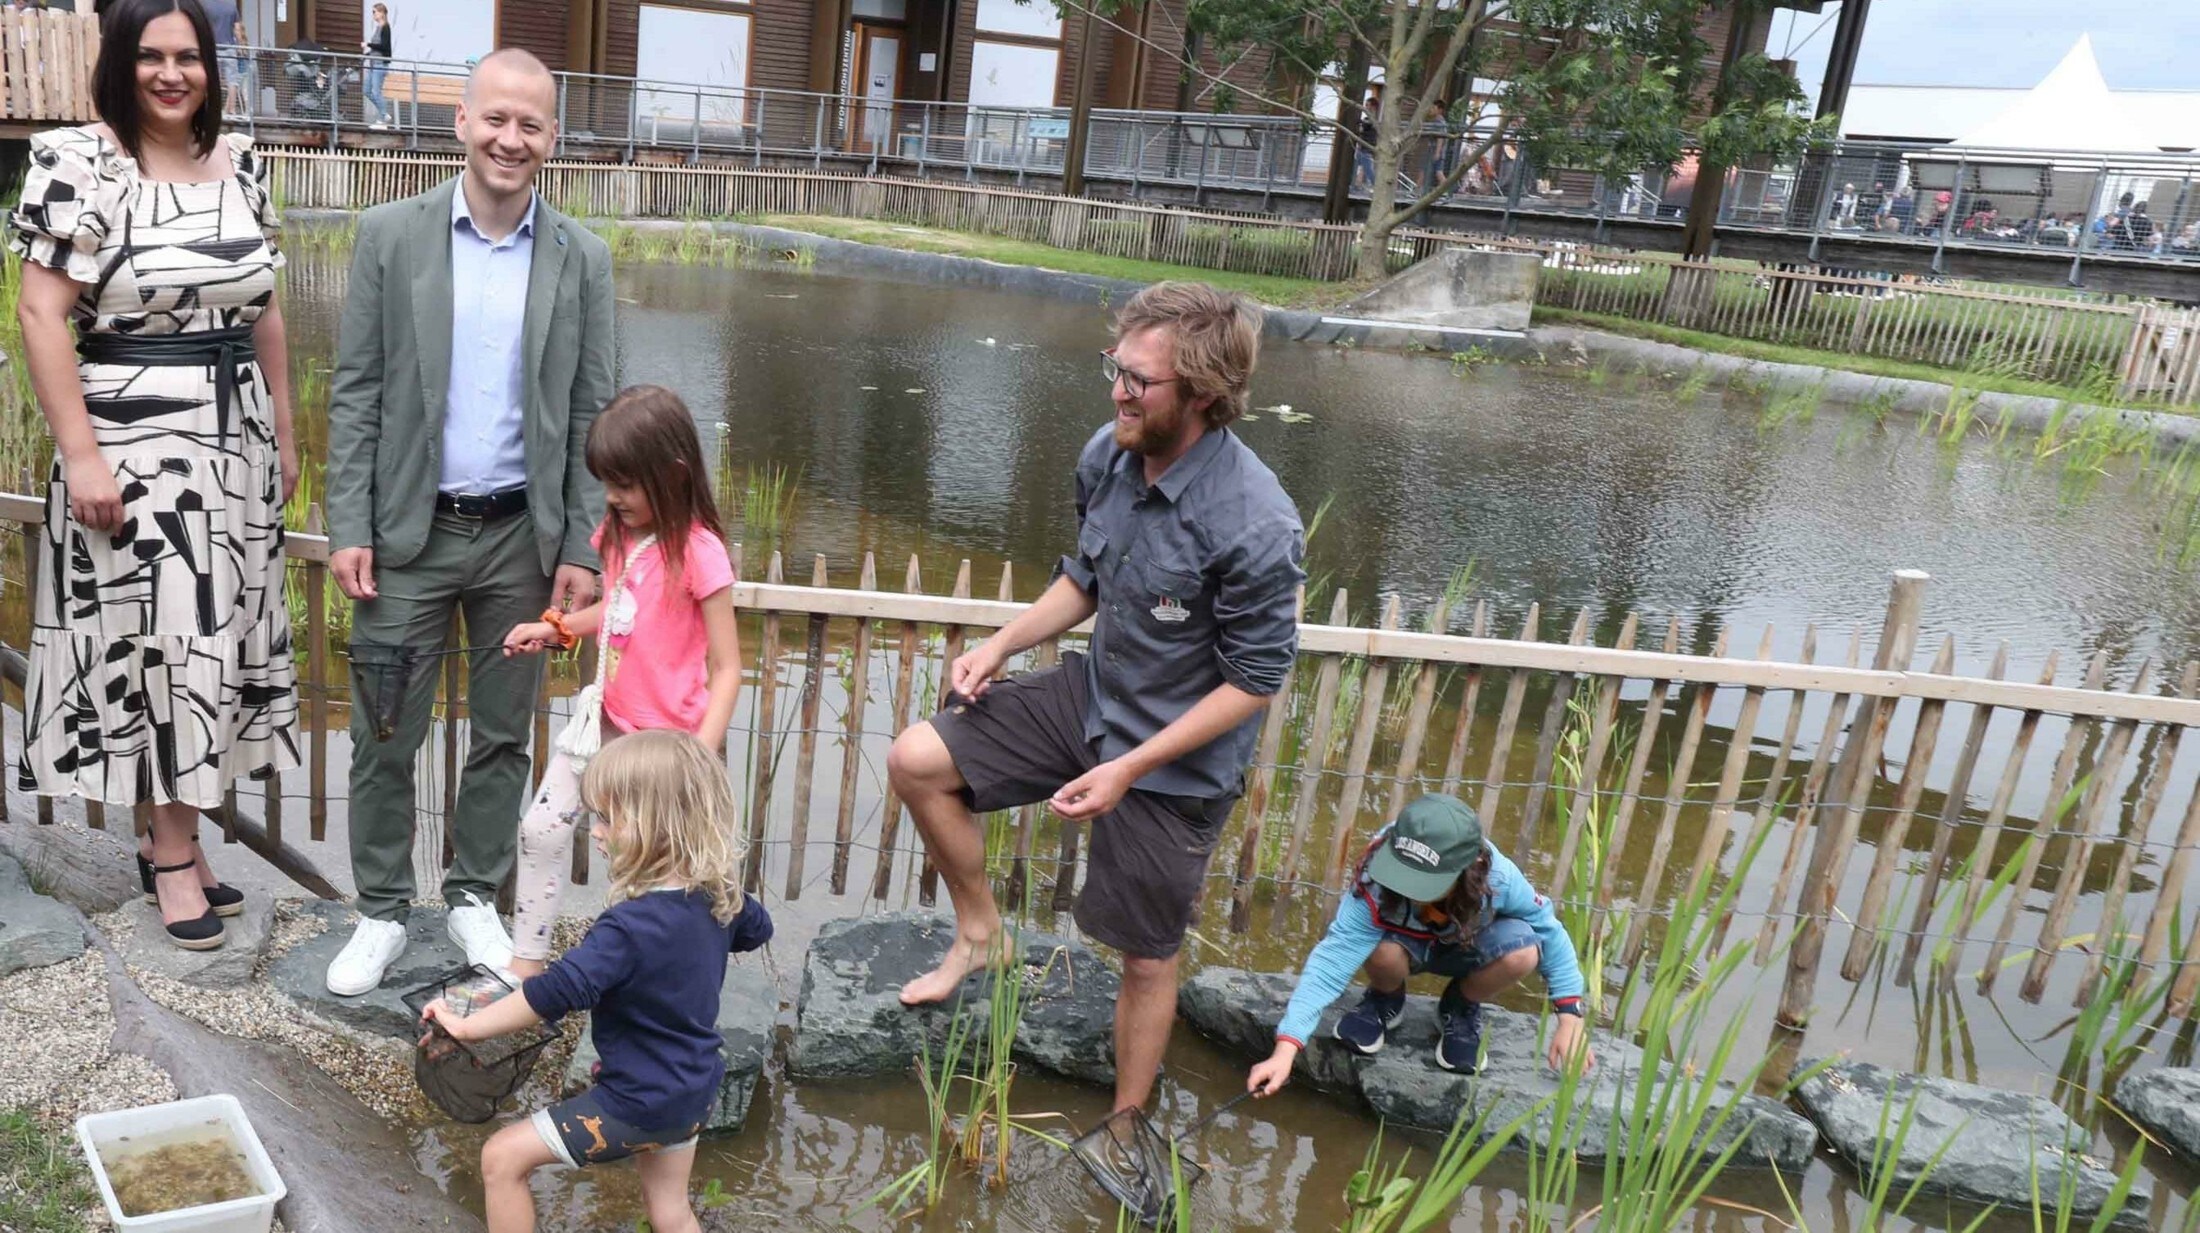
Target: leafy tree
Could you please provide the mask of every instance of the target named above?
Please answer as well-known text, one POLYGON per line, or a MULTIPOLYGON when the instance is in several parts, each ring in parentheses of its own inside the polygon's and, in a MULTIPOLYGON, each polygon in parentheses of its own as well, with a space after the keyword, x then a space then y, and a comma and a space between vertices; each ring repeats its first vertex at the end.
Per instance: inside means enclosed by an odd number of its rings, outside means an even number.
MULTIPOLYGON (((1312 83, 1346 65, 1334 139, 1371 153, 1374 175, 1356 257, 1356 275, 1373 280, 1384 273, 1391 234, 1451 191, 1500 140, 1515 142, 1533 167, 1589 170, 1616 184, 1648 168, 1678 166, 1694 139, 1707 165, 1732 166, 1796 150, 1817 131, 1803 113, 1798 85, 1760 55, 1718 58, 1700 32, 1707 19, 1724 11, 1737 29, 1746 28, 1768 0, 1187 0, 1186 25, 1222 60, 1263 48, 1270 68, 1266 94, 1301 112, 1312 83), (1439 120, 1467 133, 1448 173, 1417 181, 1402 175, 1424 125, 1439 120), (1381 69, 1383 95, 1368 142, 1358 133, 1361 64, 1381 69), (1464 85, 1477 76, 1507 82, 1491 114, 1474 114, 1464 85)), ((1716 192, 1714 181, 1699 184, 1699 192, 1716 192)))

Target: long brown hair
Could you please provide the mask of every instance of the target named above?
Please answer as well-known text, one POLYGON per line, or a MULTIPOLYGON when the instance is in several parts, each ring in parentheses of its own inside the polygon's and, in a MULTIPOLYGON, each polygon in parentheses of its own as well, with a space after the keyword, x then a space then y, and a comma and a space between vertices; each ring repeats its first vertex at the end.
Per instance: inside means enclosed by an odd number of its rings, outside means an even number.
POLYGON ((1486 847, 1460 874, 1438 905, 1440 909, 1458 927, 1461 944, 1472 939, 1482 925, 1482 916, 1489 900, 1489 879, 1491 864, 1486 847))
MULTIPOLYGON (((701 527, 725 543, 726 537, 708 478, 698 434, 690 411, 679 395, 660 385, 638 385, 619 392, 593 422, 586 441, 585 461, 590 473, 602 482, 639 488, 650 503, 654 531, 671 578, 679 578, 691 529, 701 527)), ((623 567, 631 544, 624 524, 607 510, 601 533, 601 554, 608 578, 623 567)))

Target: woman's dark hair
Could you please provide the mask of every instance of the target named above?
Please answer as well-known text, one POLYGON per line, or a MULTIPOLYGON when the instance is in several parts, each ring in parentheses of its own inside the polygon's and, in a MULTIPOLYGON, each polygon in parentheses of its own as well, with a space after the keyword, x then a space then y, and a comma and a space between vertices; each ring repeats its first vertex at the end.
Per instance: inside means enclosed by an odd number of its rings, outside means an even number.
MULTIPOLYGON (((700 525, 723 542, 727 539, 714 499, 692 415, 679 395, 659 385, 638 385, 622 391, 609 402, 591 426, 584 451, 587 468, 600 481, 639 488, 650 503, 653 526, 670 576, 676 579, 685 559, 689 530, 700 525)), ((608 575, 623 566, 629 548, 625 526, 616 516, 604 519, 600 551, 608 575)))
POLYGON ((207 78, 202 105, 192 119, 191 130, 197 152, 202 157, 211 153, 220 135, 223 93, 217 48, 211 25, 198 0, 107 0, 98 7, 102 43, 93 78, 94 105, 124 151, 134 160, 141 155, 142 121, 136 65, 144 30, 153 20, 171 13, 182 13, 193 25, 207 78))

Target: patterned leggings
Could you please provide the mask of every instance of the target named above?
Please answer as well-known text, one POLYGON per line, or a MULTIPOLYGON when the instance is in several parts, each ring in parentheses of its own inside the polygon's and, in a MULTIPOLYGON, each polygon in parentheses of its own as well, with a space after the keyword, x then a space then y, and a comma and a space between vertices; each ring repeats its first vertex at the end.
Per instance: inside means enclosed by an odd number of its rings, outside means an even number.
POLYGON ((552 756, 539 789, 519 828, 517 879, 514 900, 513 943, 515 957, 545 962, 550 956, 551 930, 568 884, 573 842, 583 813, 579 770, 565 754, 552 756))

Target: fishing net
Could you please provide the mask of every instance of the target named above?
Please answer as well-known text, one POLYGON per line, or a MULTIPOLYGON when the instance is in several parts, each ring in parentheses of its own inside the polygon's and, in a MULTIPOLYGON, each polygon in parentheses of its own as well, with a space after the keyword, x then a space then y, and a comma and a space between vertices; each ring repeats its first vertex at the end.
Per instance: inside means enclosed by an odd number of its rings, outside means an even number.
MULTIPOLYGON (((483 1041, 459 1042, 436 1024, 429 1024, 426 1039, 415 1051, 414 1070, 416 1082, 430 1101, 459 1123, 488 1122, 501 1104, 525 1082, 542 1050, 557 1034, 542 1023, 516 1033, 483 1041)), ((514 987, 496 972, 477 964, 449 971, 432 982, 403 995, 403 1003, 418 1016, 428 1004, 440 998, 459 1017, 470 1015, 511 993, 514 987)))
POLYGON ((1198 1135, 1222 1113, 1251 1095, 1244 1092, 1205 1115, 1175 1139, 1164 1135, 1141 1108, 1120 1109, 1073 1141, 1070 1151, 1096 1183, 1141 1224, 1155 1229, 1172 1222, 1180 1198, 1186 1197, 1208 1171, 1191 1150, 1198 1135))
POLYGON ((394 737, 405 697, 416 672, 423 663, 450 656, 502 650, 501 644, 495 644, 427 650, 354 639, 349 645, 348 654, 377 740, 386 741, 394 737))

